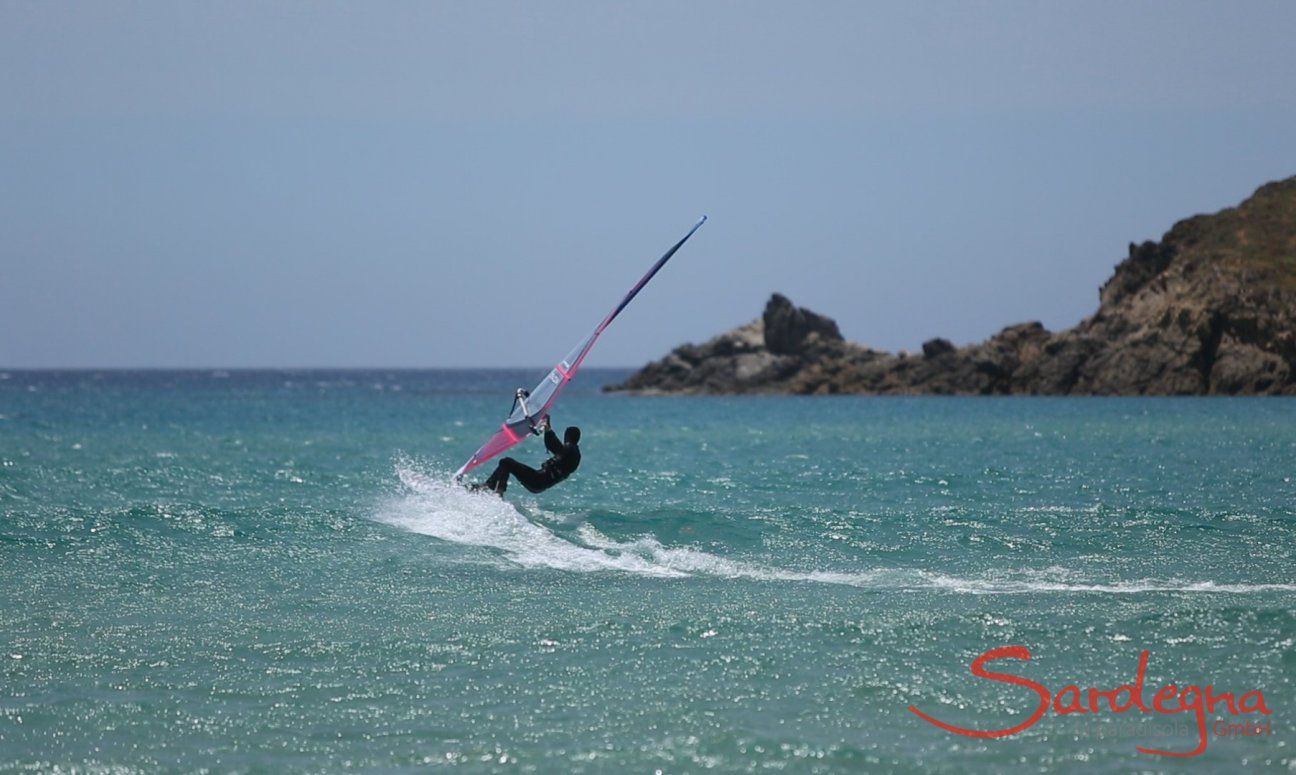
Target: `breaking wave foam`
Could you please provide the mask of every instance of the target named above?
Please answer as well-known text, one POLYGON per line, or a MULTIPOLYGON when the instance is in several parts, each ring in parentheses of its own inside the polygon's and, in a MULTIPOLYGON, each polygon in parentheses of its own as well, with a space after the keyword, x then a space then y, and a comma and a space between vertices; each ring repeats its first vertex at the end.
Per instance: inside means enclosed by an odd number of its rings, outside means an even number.
POLYGON ((880 589, 942 590, 965 594, 1077 593, 1129 594, 1146 593, 1251 593, 1296 590, 1296 584, 1218 584, 1209 582, 1139 580, 1106 584, 1055 580, 1056 572, 1032 573, 1022 579, 968 579, 912 569, 876 569, 864 572, 796 571, 733 560, 690 547, 667 547, 649 535, 629 541, 613 540, 586 523, 576 530, 576 540, 570 540, 529 519, 508 502, 488 493, 473 493, 442 478, 428 476, 404 461, 395 469, 407 492, 382 505, 376 517, 379 521, 455 544, 498 550, 506 561, 525 568, 544 568, 574 572, 614 571, 659 578, 678 578, 701 576, 768 581, 808 582, 880 589))

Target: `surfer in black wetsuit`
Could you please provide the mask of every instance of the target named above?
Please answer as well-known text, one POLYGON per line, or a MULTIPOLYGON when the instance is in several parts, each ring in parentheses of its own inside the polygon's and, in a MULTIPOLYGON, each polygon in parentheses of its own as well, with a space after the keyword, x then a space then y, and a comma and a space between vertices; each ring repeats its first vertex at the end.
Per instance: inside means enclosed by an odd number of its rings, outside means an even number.
POLYGON ((488 489, 501 496, 505 493, 511 473, 531 493, 542 492, 564 480, 579 467, 581 456, 579 448, 580 429, 574 425, 566 428, 562 442, 550 427, 550 421, 547 415, 541 422, 545 445, 551 455, 538 470, 517 461, 509 456, 500 460, 495 470, 485 482, 473 489, 488 489))

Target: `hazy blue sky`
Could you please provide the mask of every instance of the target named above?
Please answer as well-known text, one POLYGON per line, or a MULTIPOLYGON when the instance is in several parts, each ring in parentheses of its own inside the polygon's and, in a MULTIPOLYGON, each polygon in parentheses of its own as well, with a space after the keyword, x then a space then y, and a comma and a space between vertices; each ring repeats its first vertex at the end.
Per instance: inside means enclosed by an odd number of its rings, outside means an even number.
POLYGON ((0 2, 0 366, 426 366, 547 365, 587 332, 648 265, 704 212, 712 219, 606 334, 589 365, 633 365, 754 318, 772 290, 837 319, 848 337, 877 347, 914 349, 932 335, 968 343, 1022 319, 1069 327, 1095 308, 1098 288, 1131 241, 1157 238, 1178 218, 1234 204, 1267 180, 1296 174, 1296 2, 937 3, 792 2, 510 3, 0 2))

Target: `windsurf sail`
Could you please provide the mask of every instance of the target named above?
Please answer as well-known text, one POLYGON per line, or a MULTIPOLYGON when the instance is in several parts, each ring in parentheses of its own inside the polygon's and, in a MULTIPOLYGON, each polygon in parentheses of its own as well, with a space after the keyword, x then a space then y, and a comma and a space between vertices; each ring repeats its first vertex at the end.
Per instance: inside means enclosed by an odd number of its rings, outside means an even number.
POLYGON ((547 414, 568 382, 572 380, 589 352, 604 331, 653 277, 707 219, 704 215, 691 229, 660 258, 652 266, 590 334, 583 339, 527 394, 519 394, 510 413, 500 427, 454 475, 459 480, 466 473, 517 444, 536 431, 538 421, 547 414))

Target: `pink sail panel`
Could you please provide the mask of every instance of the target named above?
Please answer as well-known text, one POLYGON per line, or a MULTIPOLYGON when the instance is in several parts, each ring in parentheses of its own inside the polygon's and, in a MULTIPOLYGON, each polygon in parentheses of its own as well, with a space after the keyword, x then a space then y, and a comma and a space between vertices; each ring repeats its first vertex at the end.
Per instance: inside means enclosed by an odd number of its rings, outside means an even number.
POLYGON ((455 476, 461 476, 469 470, 500 454, 518 443, 530 433, 529 427, 520 433, 505 424, 477 451, 466 465, 455 476))
POLYGON ((533 433, 533 428, 549 411, 566 385, 577 373, 591 349, 603 332, 665 264, 707 219, 704 215, 681 239, 666 252, 630 290, 592 332, 573 348, 536 386, 525 400, 525 405, 519 401, 498 431, 487 440, 455 474, 456 479, 517 444, 533 433))

